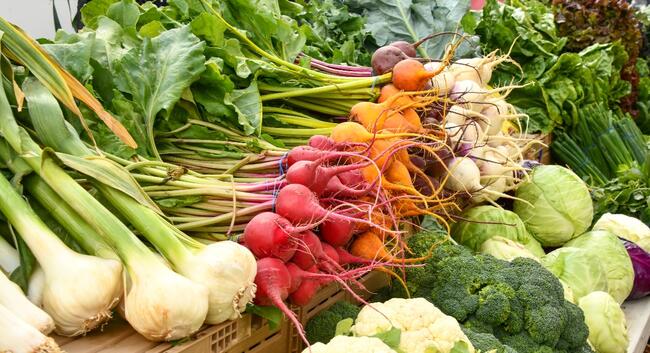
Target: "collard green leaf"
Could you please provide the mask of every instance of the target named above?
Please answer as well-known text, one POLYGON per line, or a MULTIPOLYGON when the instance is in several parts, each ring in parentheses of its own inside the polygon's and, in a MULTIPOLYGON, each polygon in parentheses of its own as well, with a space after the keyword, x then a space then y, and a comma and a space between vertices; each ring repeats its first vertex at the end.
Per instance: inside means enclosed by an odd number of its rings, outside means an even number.
POLYGON ((118 88, 123 92, 128 93, 138 109, 143 114, 147 133, 147 137, 150 153, 160 159, 155 144, 154 125, 157 114, 164 110, 168 110, 180 99, 182 92, 190 86, 199 76, 204 69, 203 43, 191 32, 189 26, 184 26, 176 29, 169 30, 152 39, 144 38, 141 47, 133 48, 116 63, 115 72, 115 81, 118 88))
MULTIPOLYGON (((363 11, 366 18, 366 29, 370 31, 377 45, 381 46, 397 40, 404 40, 410 42, 415 42, 431 34, 446 31, 460 31, 460 22, 463 17, 470 7, 470 0, 382 0, 378 1, 366 0, 351 0, 351 5, 358 11, 363 11)), ((445 48, 452 38, 448 36, 441 36, 429 40, 422 44, 419 49, 420 55, 433 58, 442 58, 445 48)))
POLYGON ((21 237, 16 234, 15 236, 16 242, 16 247, 18 251, 20 260, 20 266, 11 273, 9 277, 13 282, 19 285, 24 292, 27 292, 28 289, 29 279, 31 276, 37 263, 36 259, 21 237))

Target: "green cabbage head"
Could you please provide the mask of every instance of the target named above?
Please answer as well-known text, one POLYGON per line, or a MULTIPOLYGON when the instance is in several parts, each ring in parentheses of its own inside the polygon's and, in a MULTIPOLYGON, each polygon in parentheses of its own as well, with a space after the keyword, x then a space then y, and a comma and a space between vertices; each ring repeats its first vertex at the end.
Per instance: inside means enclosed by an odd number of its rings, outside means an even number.
POLYGON ((648 252, 650 252, 650 228, 643 222, 636 218, 621 214, 604 213, 596 222, 591 230, 606 230, 614 234, 619 237, 626 239, 635 243, 648 252))
POLYGON ((543 246, 555 247, 561 246, 568 241, 586 231, 591 224, 593 217, 593 205, 587 186, 578 176, 568 169, 557 165, 535 167, 530 176, 530 180, 523 182, 516 191, 516 197, 521 200, 514 200, 514 212, 522 219, 531 235, 535 237, 543 246))
POLYGON ((510 261, 518 257, 522 257, 531 258, 539 261, 539 259, 529 250, 523 245, 515 241, 499 236, 494 236, 484 241, 480 248, 479 253, 488 254, 500 259, 507 261, 510 261))
POLYGON ((463 220, 456 223, 452 228, 452 235, 456 241, 478 252, 485 241, 493 237, 498 236, 520 243, 535 256, 540 258, 544 255, 544 251, 540 245, 527 231, 525 226, 520 218, 513 212, 492 206, 478 206, 466 210, 462 215, 463 220))
POLYGON ((634 283, 634 271, 632 262, 623 244, 616 235, 607 231, 590 231, 566 243, 564 247, 573 247, 583 249, 599 259, 605 270, 607 275, 608 288, 607 292, 620 304, 627 298, 631 291, 634 283))
POLYGON ((585 322, 589 329, 588 341, 597 353, 626 353, 629 341, 625 317, 624 313, 617 302, 607 292, 597 291, 589 294, 583 297, 579 300, 578 305, 583 311, 585 316, 585 322))
POLYGON ((594 291, 608 291, 607 273, 598 257, 583 249, 567 247, 554 250, 541 259, 541 263, 545 267, 557 277, 565 284, 569 286, 575 300, 579 300, 582 297, 594 291))

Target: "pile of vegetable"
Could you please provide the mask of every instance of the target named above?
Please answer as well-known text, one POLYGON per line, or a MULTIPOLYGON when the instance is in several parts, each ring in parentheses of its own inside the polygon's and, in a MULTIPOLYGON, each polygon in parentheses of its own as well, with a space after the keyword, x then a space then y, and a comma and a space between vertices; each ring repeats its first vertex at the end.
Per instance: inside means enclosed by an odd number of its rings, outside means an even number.
POLYGON ((143 336, 154 341, 173 341, 191 336, 204 326, 238 318, 245 310, 262 315, 261 305, 275 307, 292 322, 310 352, 376 352, 623 353, 629 343, 622 302, 650 294, 650 218, 650 163, 646 138, 650 72, 637 41, 648 18, 619 3, 608 13, 599 1, 488 0, 482 12, 468 12, 469 1, 414 3, 351 1, 275 2, 180 0, 161 6, 129 0, 92 0, 82 10, 83 30, 36 42, 0 17, 0 242, 0 351, 58 350, 49 333, 76 337, 96 329, 120 314, 143 336), (335 283, 359 303, 338 303, 303 326, 289 305, 308 306, 320 289, 335 283), (526 150, 542 143, 527 136, 529 132, 554 133, 553 156, 572 169, 525 160, 526 150), (370 271, 383 271, 393 282, 368 303, 358 293, 366 288, 358 280, 370 271), (565 18, 595 18, 622 12, 626 17, 606 18, 599 25, 571 27, 565 18), (477 39, 484 55, 469 50, 477 39))

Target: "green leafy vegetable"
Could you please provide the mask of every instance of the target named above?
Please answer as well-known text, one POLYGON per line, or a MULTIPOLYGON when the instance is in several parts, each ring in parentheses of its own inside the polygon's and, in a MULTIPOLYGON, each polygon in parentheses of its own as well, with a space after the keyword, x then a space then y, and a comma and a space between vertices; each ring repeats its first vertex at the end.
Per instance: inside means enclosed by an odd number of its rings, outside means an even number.
POLYGON ((130 94, 136 107, 143 117, 146 130, 146 137, 151 155, 160 158, 155 142, 154 125, 157 114, 163 110, 168 110, 180 99, 182 94, 198 77, 204 69, 205 58, 202 53, 204 45, 196 36, 191 33, 188 25, 180 28, 167 31, 154 39, 144 38, 142 47, 130 50, 121 60, 116 63, 115 78, 116 85, 122 92, 130 94))
MULTIPOLYGON (((437 0, 433 1, 415 0, 382 0, 378 1, 366 0, 351 0, 349 4, 355 11, 363 13, 366 18, 366 28, 371 34, 376 44, 382 46, 394 41, 403 40, 410 42, 415 42, 429 35, 441 32, 460 32, 460 21, 470 8, 470 0, 437 0)), ((421 56, 437 59, 442 58, 446 46, 450 41, 450 37, 443 35, 429 40, 421 45, 418 49, 421 56)))

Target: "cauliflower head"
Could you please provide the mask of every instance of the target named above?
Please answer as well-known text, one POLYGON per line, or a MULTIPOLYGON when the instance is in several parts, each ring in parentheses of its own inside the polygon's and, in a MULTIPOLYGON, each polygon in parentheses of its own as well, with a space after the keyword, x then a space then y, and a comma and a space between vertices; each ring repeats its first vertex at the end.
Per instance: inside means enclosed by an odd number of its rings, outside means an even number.
POLYGON ((462 341, 466 343, 471 353, 475 351, 469 340, 465 335, 457 321, 452 317, 445 314, 424 298, 416 298, 410 299, 394 298, 382 303, 373 303, 363 308, 359 314, 351 331, 356 336, 371 336, 389 331, 394 327, 401 330, 401 337, 399 349, 406 353, 423 353, 431 351, 446 353, 450 352, 457 342, 462 341))
MULTIPOLYGON (((397 353, 378 338, 368 337, 335 336, 328 344, 321 343, 317 343, 311 346, 311 353, 337 353, 344 352, 367 353, 397 353)), ((307 348, 301 353, 310 353, 309 347, 307 348)))

